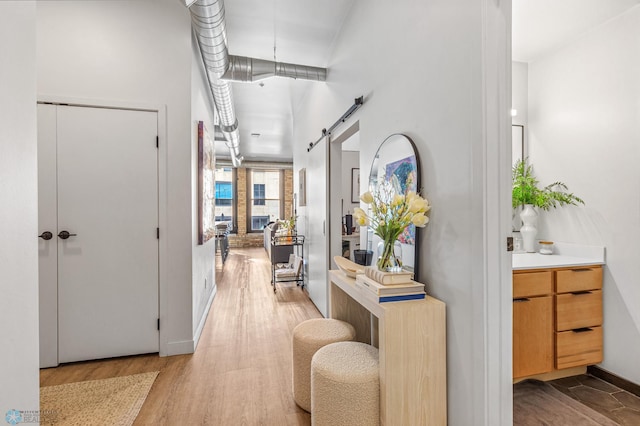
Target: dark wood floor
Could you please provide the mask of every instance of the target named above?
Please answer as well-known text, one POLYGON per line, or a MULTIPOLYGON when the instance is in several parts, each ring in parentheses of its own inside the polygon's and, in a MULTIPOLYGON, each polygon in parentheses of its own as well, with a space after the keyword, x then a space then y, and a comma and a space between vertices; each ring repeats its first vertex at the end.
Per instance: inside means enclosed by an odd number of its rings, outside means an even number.
POLYGON ((278 284, 278 291, 274 295, 270 282, 270 265, 263 248, 249 249, 232 249, 223 268, 217 271, 217 293, 195 354, 169 357, 150 355, 69 364, 41 371, 41 386, 107 378, 152 371, 161 371, 134 424, 143 425, 310 425, 310 415, 298 408, 293 400, 291 388, 291 336, 293 328, 304 320, 321 316, 303 291, 293 283, 278 284))
POLYGON ((589 374, 554 380, 550 382, 552 386, 569 396, 621 425, 628 426, 636 426, 640 425, 640 397, 639 397, 616 386, 589 374))

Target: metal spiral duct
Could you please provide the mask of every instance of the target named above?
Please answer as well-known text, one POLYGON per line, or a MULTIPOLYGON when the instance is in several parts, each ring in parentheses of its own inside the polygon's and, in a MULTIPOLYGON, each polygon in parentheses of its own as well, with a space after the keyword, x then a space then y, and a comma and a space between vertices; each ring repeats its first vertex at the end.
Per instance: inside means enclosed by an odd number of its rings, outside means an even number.
POLYGON ((209 81, 216 110, 220 120, 220 127, 225 137, 234 168, 240 166, 242 159, 239 148, 239 139, 238 124, 234 109, 233 98, 230 83, 220 79, 228 67, 229 60, 226 37, 224 4, 222 0, 198 0, 189 7, 191 15, 193 28, 196 36, 209 81))
POLYGON ((247 57, 230 55, 229 57, 228 68, 221 78, 225 80, 248 82, 256 81, 275 76, 318 81, 325 81, 327 72, 326 68, 314 67, 289 63, 277 62, 247 57))
POLYGON ((274 76, 278 76, 318 81, 325 81, 327 72, 326 68, 313 67, 286 63, 275 62, 251 58, 234 56, 229 56, 227 44, 224 4, 222 0, 197 0, 189 6, 192 22, 192 26, 195 33, 209 82, 215 106, 220 122, 220 128, 226 140, 230 153, 231 160, 234 167, 239 167, 244 157, 240 156, 238 124, 235 112, 232 91, 229 81, 250 82, 274 76))

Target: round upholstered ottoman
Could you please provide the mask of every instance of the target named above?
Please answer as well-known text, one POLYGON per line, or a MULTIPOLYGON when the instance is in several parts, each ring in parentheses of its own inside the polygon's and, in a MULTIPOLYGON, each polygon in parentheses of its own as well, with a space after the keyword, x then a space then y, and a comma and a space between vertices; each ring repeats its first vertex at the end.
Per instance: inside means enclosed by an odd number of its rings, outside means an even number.
POLYGON ((293 348, 292 352, 293 374, 293 393, 295 402, 303 409, 307 411, 311 410, 310 383, 311 360, 316 351, 326 345, 331 343, 345 341, 352 341, 355 337, 355 330, 353 326, 346 322, 334 319, 330 319, 318 318, 305 321, 296 326, 293 331, 292 344, 293 348))
POLYGON ((312 360, 311 371, 311 409, 312 425, 317 426, 334 426, 379 425, 380 419, 380 401, 378 349, 370 345, 356 342, 340 342, 327 345, 317 351, 312 360))

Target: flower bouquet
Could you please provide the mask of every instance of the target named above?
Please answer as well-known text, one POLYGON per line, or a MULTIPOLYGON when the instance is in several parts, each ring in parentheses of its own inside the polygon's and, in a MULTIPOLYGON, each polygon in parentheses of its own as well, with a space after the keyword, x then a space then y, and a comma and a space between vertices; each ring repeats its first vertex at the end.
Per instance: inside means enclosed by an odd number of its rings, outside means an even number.
POLYGON ((377 190, 373 192, 368 191, 361 195, 360 200, 369 206, 369 214, 360 208, 354 209, 354 217, 359 226, 371 226, 374 233, 383 240, 383 252, 377 262, 378 269, 384 271, 393 270, 402 266, 395 256, 394 251, 394 244, 406 227, 412 224, 418 227, 425 227, 429 220, 426 214, 430 211, 431 206, 426 198, 413 191, 409 190, 402 194, 396 181, 384 181, 379 184, 377 190))

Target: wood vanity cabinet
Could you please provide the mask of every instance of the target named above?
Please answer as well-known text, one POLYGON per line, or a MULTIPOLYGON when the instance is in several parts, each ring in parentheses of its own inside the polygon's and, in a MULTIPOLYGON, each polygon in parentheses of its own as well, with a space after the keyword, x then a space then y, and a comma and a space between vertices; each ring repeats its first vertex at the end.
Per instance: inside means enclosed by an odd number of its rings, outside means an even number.
POLYGON ((588 266, 590 267, 558 268, 539 270, 521 270, 513 272, 513 377, 518 378, 541 374, 572 367, 584 366, 602 362, 602 266, 588 266))

